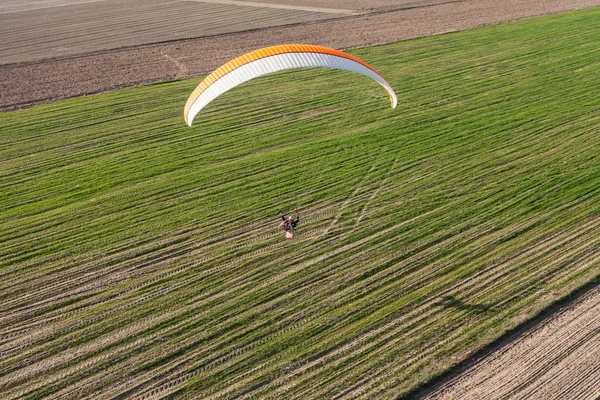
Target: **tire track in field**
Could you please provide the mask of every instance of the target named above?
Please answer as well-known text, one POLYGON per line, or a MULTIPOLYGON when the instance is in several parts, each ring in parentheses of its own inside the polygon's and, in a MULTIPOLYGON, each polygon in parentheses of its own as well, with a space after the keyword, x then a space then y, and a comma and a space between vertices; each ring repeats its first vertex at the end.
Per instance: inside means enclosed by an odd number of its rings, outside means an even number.
MULTIPOLYGON (((357 246, 357 242, 354 242, 337 250, 318 257, 312 260, 303 262, 301 265, 302 269, 315 263, 331 257, 336 254, 342 251, 346 251, 357 246)), ((437 209, 418 216, 408 221, 404 221, 389 228, 383 231, 380 231, 368 237, 361 240, 359 244, 363 244, 376 237, 387 234, 390 231, 424 216, 434 211, 440 211, 437 209)), ((151 398, 168 389, 176 390, 171 383, 167 382, 160 386, 160 390, 155 388, 148 391, 155 393, 151 395, 147 394, 140 395, 140 398, 151 398), (150 397, 143 397, 148 396, 150 397)), ((170 381, 175 381, 181 383, 185 381, 180 378, 173 377, 170 381)), ((282 277, 278 274, 277 279, 282 279, 282 277)), ((196 375, 188 375, 190 378, 196 375)), ((286 276, 290 273, 286 272, 286 276)), ((296 270, 297 267, 293 269, 296 270)))
MULTIPOLYGON (((459 286, 455 287, 448 290, 464 290, 459 286)), ((537 249, 533 249, 528 252, 531 254, 535 254, 537 251, 537 249)), ((441 294, 442 295, 444 295, 452 292, 449 291, 441 294)), ((431 303, 431 301, 428 301, 426 305, 429 303, 431 303)), ((321 364, 325 363, 323 362, 325 361, 321 361, 321 364)), ((389 340, 389 336, 388 338, 385 340, 389 340)), ((276 387, 279 387, 279 385, 276 385, 276 387)), ((565 239, 568 240, 568 239, 569 238, 565 239)), ((417 313, 419 312, 418 310, 417 313)), ((474 280, 473 278, 472 280, 474 280)), ((420 306, 419 308, 421 308, 420 306)))
POLYGON ((396 157, 393 162, 390 168, 383 179, 382 179, 377 188, 368 199, 365 203, 361 209, 354 225, 354 228, 356 228, 364 217, 368 206, 371 201, 377 196, 388 180, 392 171, 393 171, 398 161, 398 157, 396 157))
POLYGON ((318 240, 327 235, 329 232, 335 225, 341 217, 344 211, 351 202, 362 188, 362 186, 369 176, 376 168, 377 163, 379 160, 377 159, 360 181, 343 204, 340 207, 337 213, 333 219, 324 231, 315 239, 318 240))
POLYGON ((168 384, 167 385, 168 387, 168 384))
MULTIPOLYGON (((319 217, 315 216, 310 216, 305 219, 308 222, 319 217)), ((262 252, 264 250, 262 249, 253 253, 253 254, 257 254, 262 252)), ((281 242, 277 244, 274 245, 279 246, 282 244, 286 242, 281 242)), ((231 263, 235 263, 239 261, 235 260, 231 263)), ((317 230, 314 232, 318 232, 318 228, 317 230)), ((223 268, 223 266, 219 267, 222 268, 223 268)))
MULTIPOLYGON (((67 333, 78 327, 105 317, 123 309, 145 300, 174 291, 181 287, 191 284, 211 274, 221 272, 230 266, 240 263, 253 256, 262 254, 267 251, 271 251, 284 245, 284 240, 280 242, 255 250, 239 258, 204 271, 194 277, 189 278, 170 287, 140 298, 133 299, 132 302, 114 309, 105 312, 86 321, 80 321, 74 324, 69 325, 66 330, 58 331, 54 330, 49 333, 44 331, 37 331, 36 335, 40 336, 40 340, 49 334, 55 335, 59 332, 63 334, 67 333)), ((134 286, 124 291, 118 293, 117 296, 110 296, 109 300, 113 300, 117 297, 152 284, 158 281, 180 273, 197 265, 205 263, 217 259, 220 255, 206 257, 198 261, 193 264, 170 271, 143 283, 134 286)), ((235 248, 240 248, 250 243, 254 243, 269 237, 280 236, 279 232, 261 235, 263 237, 254 237, 244 242, 236 244, 235 248)), ((325 213, 330 212, 326 209, 316 213, 310 214, 303 220, 308 223, 320 219, 325 213)), ((35 343, 35 341, 30 341, 10 350, 0 352, 4 357, 11 352, 21 351, 22 349, 35 343)), ((227 238, 238 237, 242 231, 225 236, 227 238)), ((103 303, 104 301, 95 302, 85 308, 103 303)), ((73 315, 73 313, 62 316, 65 318, 73 315)), ((221 240, 217 239, 209 242, 221 242, 221 240)), ((35 328, 29 328, 26 332, 30 331, 35 328)), ((254 233, 250 230, 249 235, 254 233)), ((38 330, 40 325, 35 326, 38 330)), ((242 233, 246 233, 245 229, 242 233)), ((80 312, 80 309, 75 312, 80 312)))

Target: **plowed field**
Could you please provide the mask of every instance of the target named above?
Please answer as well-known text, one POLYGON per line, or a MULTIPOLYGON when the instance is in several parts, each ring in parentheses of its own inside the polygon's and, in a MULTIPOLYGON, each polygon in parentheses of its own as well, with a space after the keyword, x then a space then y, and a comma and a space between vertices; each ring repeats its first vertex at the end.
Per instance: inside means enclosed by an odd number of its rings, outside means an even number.
POLYGON ((477 363, 460 375, 426 397, 426 399, 497 399, 520 398, 545 400, 580 399, 600 399, 600 287, 597 287, 568 307, 506 346, 477 363))
MULTIPOLYGON (((21 65, 0 65, 0 110, 19 108, 60 99, 155 82, 184 78, 207 73, 232 58, 251 50, 265 46, 283 43, 309 43, 344 49, 394 42, 400 40, 465 29, 535 16, 600 5, 600 0, 503 0, 473 0, 460 2, 447 3, 383 13, 329 20, 283 27, 277 27, 192 40, 121 49, 79 57, 21 65)), ((125 46, 126 37, 122 38, 123 43, 116 41, 117 32, 108 31, 107 44, 125 46)), ((149 36, 157 37, 153 27, 140 27, 138 39, 146 32, 149 36)), ((11 41, 5 41, 0 46, 10 46, 11 41)), ((61 26, 55 25, 48 28, 60 30, 61 26)), ((25 34, 34 34, 35 26, 25 34)), ((110 21, 98 22, 110 26, 110 21)), ((263 12, 282 12, 271 9, 263 12)), ((95 7, 101 3, 87 4, 95 7)))
POLYGON ((0 63, 4 64, 70 56, 102 50, 196 37, 211 36, 227 33, 338 17, 345 14, 309 11, 301 9, 273 8, 193 1, 171 0, 105 0, 89 3, 58 6, 15 12, 0 13, 0 63))
POLYGON ((326 1, 320 0, 236 0, 241 3, 276 4, 317 8, 325 7, 337 9, 348 9, 364 11, 379 11, 411 8, 429 6, 437 4, 465 1, 466 0, 330 0, 326 1))

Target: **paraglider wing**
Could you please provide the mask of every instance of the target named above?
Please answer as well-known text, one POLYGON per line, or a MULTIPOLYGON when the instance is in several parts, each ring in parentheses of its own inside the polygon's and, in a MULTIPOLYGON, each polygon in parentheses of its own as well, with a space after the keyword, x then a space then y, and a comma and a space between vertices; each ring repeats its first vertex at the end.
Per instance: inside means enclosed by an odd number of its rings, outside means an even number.
POLYGON ((270 73, 287 69, 309 67, 324 67, 355 72, 371 78, 378 82, 388 93, 393 109, 397 104, 397 96, 391 87, 375 69, 363 61, 353 56, 338 50, 320 46, 295 44, 268 47, 251 52, 236 58, 220 67, 204 79, 195 89, 187 101, 184 111, 184 120, 190 127, 196 115, 208 104, 217 97, 230 89, 254 78, 270 73))

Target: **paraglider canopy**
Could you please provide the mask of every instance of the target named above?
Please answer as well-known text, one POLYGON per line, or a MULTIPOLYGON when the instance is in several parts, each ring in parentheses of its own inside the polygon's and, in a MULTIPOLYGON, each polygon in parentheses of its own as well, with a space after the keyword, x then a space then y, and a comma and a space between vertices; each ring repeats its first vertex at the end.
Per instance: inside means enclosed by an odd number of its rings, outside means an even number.
POLYGON ((186 123, 191 126, 195 117, 204 107, 221 94, 251 79, 270 73, 288 69, 308 67, 323 67, 349 71, 361 74, 377 81, 389 94, 391 104, 394 109, 397 104, 397 98, 395 92, 385 80, 373 67, 356 57, 341 51, 321 46, 298 44, 287 44, 268 47, 253 51, 232 60, 220 67, 209 75, 198 85, 190 96, 185 106, 184 117, 186 123))

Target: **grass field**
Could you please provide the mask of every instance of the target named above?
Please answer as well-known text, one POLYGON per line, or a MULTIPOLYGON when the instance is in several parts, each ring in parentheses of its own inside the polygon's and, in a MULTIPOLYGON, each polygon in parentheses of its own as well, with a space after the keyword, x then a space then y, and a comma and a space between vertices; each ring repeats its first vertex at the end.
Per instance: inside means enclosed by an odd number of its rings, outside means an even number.
POLYGON ((69 100, 0 115, 0 389, 6 399, 43 397, 88 398, 363 398, 400 397, 600 273, 600 101, 600 8, 352 51, 379 70, 399 93, 399 108, 391 110, 385 91, 366 78, 339 71, 307 70, 281 73, 253 81, 221 96, 201 113, 192 129, 184 125, 182 112, 185 101, 199 79, 155 85, 69 100), (300 211, 303 222, 294 241, 284 241, 277 227, 279 210, 300 211))

